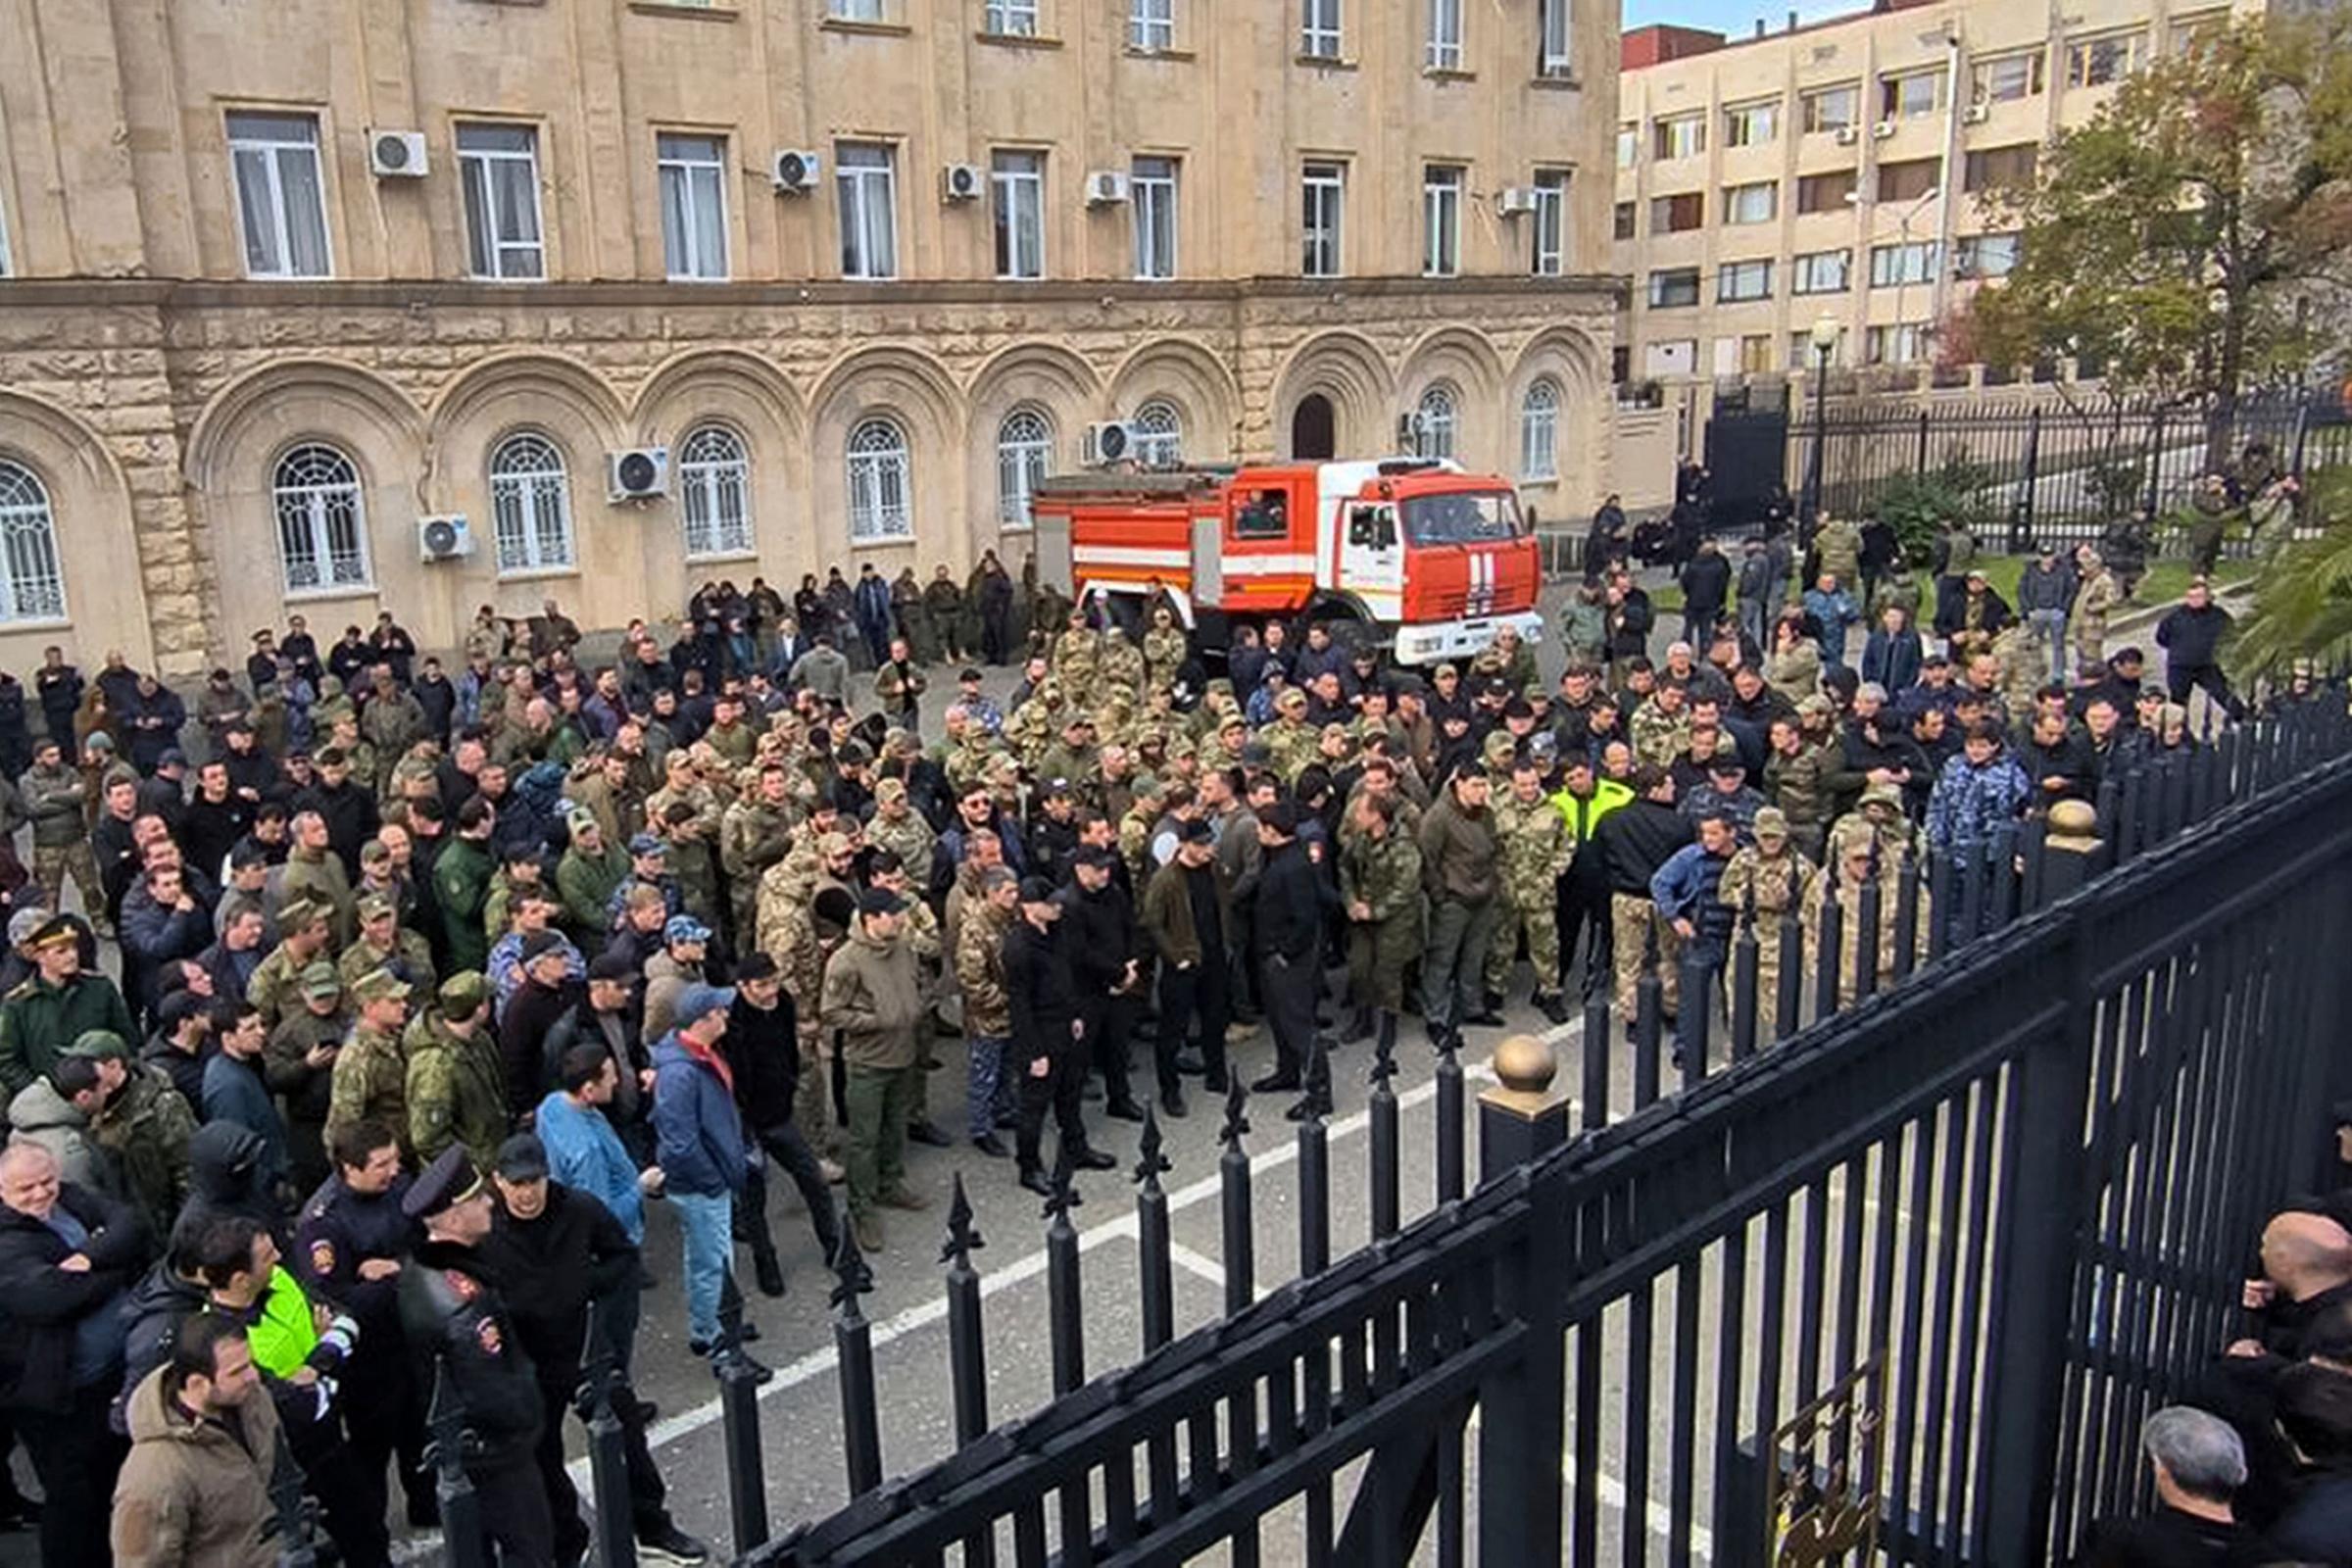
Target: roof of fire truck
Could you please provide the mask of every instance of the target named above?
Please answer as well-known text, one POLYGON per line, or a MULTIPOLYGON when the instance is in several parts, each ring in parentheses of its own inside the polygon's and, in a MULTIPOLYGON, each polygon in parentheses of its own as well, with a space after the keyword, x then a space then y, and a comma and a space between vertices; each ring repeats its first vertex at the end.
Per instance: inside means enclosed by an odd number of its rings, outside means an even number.
POLYGON ((1034 495, 1124 495, 1164 500, 1209 492, 1245 473, 1257 475, 1289 471, 1317 477, 1326 468, 1361 469, 1369 483, 1377 479, 1396 500, 1429 493, 1460 491, 1464 480, 1507 486, 1507 481, 1471 473, 1443 459, 1390 458, 1362 464, 1299 463, 1203 466, 1152 470, 1102 470, 1052 475, 1037 482, 1034 495))

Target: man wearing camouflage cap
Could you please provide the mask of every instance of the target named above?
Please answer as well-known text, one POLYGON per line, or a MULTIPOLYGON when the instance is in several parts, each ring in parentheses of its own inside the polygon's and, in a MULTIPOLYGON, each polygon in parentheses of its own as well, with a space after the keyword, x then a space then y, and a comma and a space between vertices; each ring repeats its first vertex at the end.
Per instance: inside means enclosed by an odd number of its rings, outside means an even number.
POLYGON ((1790 822, 1778 807, 1764 807, 1755 813, 1752 842, 1737 850, 1719 881, 1719 897, 1753 933, 1757 943, 1756 1013, 1760 1040, 1777 1039, 1785 961, 1797 959, 1796 952, 1783 949, 1783 920, 1801 914, 1805 896, 1818 872, 1792 845, 1790 822))
POLYGON ((356 978, 349 988, 357 1015, 333 1065, 324 1137, 330 1144, 342 1131, 363 1122, 377 1122, 395 1132, 405 1152, 411 1152, 407 1097, 408 1058, 403 1034, 411 1009, 412 986, 390 969, 377 968, 356 978))
POLYGON ((481 1163, 491 1161, 510 1127, 498 1043, 488 1021, 488 983, 479 971, 463 970, 441 983, 435 1006, 409 1029, 406 1096, 412 1143, 419 1159, 430 1160, 452 1146, 462 1146, 481 1163))
POLYGON ((51 1072, 54 1085, 87 1122, 87 1138, 111 1166, 119 1193, 139 1212, 151 1236, 168 1236, 189 1190, 189 1142, 197 1127, 196 1110, 176 1089, 170 1074, 158 1066, 133 1060, 125 1039, 107 1030, 87 1030, 76 1038, 51 1072))
POLYGON ((428 944, 422 936, 399 924, 395 906, 381 894, 361 898, 358 908, 360 930, 358 939, 336 958, 336 973, 347 990, 361 976, 376 968, 388 968, 410 984, 412 1002, 418 1006, 429 1001, 438 983, 428 944))
POLYGON ((330 1110, 333 1068, 347 1030, 343 989, 336 967, 321 956, 305 967, 297 978, 297 1004, 286 1009, 269 1035, 264 1052, 265 1075, 270 1089, 282 1098, 294 1184, 298 1192, 309 1193, 324 1180, 328 1167, 323 1142, 324 1128, 330 1110))

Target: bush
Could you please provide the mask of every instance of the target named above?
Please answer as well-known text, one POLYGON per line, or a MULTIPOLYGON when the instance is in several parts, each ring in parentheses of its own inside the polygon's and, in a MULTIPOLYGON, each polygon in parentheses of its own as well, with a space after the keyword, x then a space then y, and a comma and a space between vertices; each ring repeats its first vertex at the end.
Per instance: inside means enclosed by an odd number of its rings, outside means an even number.
POLYGON ((1874 512, 1894 530, 1906 559, 1916 564, 1925 563, 1936 538, 1955 520, 1965 523, 1981 542, 1989 542, 1994 514, 1987 500, 1994 476, 1983 466, 1948 458, 1940 468, 1897 477, 1882 488, 1874 512))

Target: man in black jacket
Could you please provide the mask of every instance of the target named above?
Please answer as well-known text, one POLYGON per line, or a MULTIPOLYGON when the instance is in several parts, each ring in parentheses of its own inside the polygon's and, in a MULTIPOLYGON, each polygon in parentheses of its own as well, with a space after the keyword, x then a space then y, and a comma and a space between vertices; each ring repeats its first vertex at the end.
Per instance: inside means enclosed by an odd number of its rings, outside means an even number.
POLYGON ((42 1487, 41 1560, 47 1568, 102 1568, 112 1560, 108 1539, 110 1500, 126 1446, 109 1425, 109 1408, 121 1377, 125 1294, 146 1260, 146 1239, 131 1209, 90 1191, 62 1183, 56 1158, 39 1146, 20 1142, 0 1151, 0 1298, 7 1302, 8 1331, 0 1336, 0 1402, 23 1439, 42 1487))
POLYGON ((1618 1017, 1632 1024, 1639 981, 1655 936, 1658 949, 1665 947, 1650 893, 1651 878, 1670 857, 1692 839, 1693 825, 1674 808, 1671 777, 1653 764, 1642 764, 1633 777, 1636 799, 1602 818, 1593 838, 1602 858, 1610 889, 1612 961, 1618 1017))
POLYGON ((1328 1060, 1314 1027, 1323 931, 1323 883, 1298 834, 1297 806, 1284 800, 1269 807, 1259 817, 1258 834, 1266 854, 1258 889, 1256 931, 1265 1011, 1277 1051, 1276 1072, 1250 1086, 1253 1093, 1303 1090, 1303 1097, 1285 1113, 1293 1121, 1331 1113, 1328 1060))
POLYGON ((1734 575, 1732 566, 1713 538, 1701 538, 1691 559, 1682 566, 1677 576, 1686 597, 1682 640, 1699 645, 1712 638, 1713 630, 1728 605, 1734 575))
POLYGON ((1069 958, 1059 934, 1064 903, 1050 881, 1031 876, 1020 885, 1020 919, 1007 935, 1003 960, 1013 1039, 1010 1059, 1019 1071, 1016 1153, 1021 1187, 1045 1197, 1054 1191, 1040 1156, 1043 1121, 1049 1104, 1055 1114, 1061 1155, 1073 1169, 1106 1169, 1115 1161, 1089 1147, 1081 1107, 1085 1063, 1084 1024, 1078 1013, 1069 958))
MULTIPOLYGON (((602 1202, 550 1180, 546 1152, 537 1136, 518 1133, 501 1145, 494 1177, 497 1206, 478 1256, 488 1278, 512 1304, 514 1328, 536 1375, 542 1414, 534 1455, 551 1509, 559 1562, 578 1562, 585 1553, 589 1536, 564 1463, 564 1417, 579 1388, 590 1302, 624 1285, 640 1267, 640 1252, 602 1202)), ((620 1424, 639 1559, 656 1563, 699 1563, 708 1559, 708 1547, 678 1529, 665 1507, 665 1486, 648 1448, 640 1406, 632 1392, 617 1384, 609 1391, 612 1407, 620 1424)))
MULTIPOLYGON (((797 1013, 793 998, 784 990, 774 957, 756 950, 740 960, 735 969, 735 1001, 718 1050, 733 1071, 734 1094, 747 1131, 770 1160, 793 1181, 807 1208, 823 1258, 830 1262, 839 1247, 840 1222, 836 1203, 817 1157, 792 1117, 800 1071, 797 1013)), ((785 1282, 766 1216, 767 1168, 755 1164, 737 1209, 752 1249, 759 1289, 771 1298, 785 1294, 785 1282)))
POLYGON ((539 1380, 501 1293, 493 1286, 482 1249, 493 1228, 494 1204, 489 1189, 461 1145, 452 1145, 428 1165, 401 1201, 404 1215, 422 1226, 425 1237, 399 1274, 399 1308, 416 1378, 428 1390, 439 1379, 462 1412, 468 1437, 464 1466, 479 1499, 485 1531, 510 1568, 552 1568, 557 1559, 550 1497, 535 1461, 544 1414, 539 1380))
POLYGON ((1141 993, 1142 935, 1129 895, 1113 880, 1118 861, 1116 852, 1097 845, 1083 845, 1074 853, 1071 887, 1066 891, 1064 942, 1068 943, 1079 1012, 1096 1070, 1103 1077, 1109 1116, 1133 1122, 1144 1119, 1131 1092, 1128 1042, 1136 997, 1141 993))
POLYGON ((2212 602, 2209 586, 2202 578, 2190 582, 2180 604, 2165 615, 2156 628, 2156 642, 2167 651, 2167 680, 2169 701, 2185 707, 2192 689, 2200 689, 2233 720, 2243 717, 2244 707, 2233 693, 2219 662, 2220 647, 2235 624, 2230 612, 2212 602))

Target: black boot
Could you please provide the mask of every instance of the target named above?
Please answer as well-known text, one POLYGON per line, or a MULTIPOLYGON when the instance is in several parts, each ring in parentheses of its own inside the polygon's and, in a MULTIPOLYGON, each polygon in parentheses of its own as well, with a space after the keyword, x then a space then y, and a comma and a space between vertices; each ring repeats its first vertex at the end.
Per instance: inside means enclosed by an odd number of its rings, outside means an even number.
POLYGON ((755 1250, 754 1256, 756 1283, 761 1295, 771 1298, 780 1298, 786 1294, 786 1284, 777 1253, 770 1248, 755 1250))
POLYGON ((1346 1029, 1338 1038, 1341 1045, 1351 1045, 1370 1038, 1374 1032, 1374 1009, 1368 1005, 1357 1007, 1352 1014, 1346 1029))

